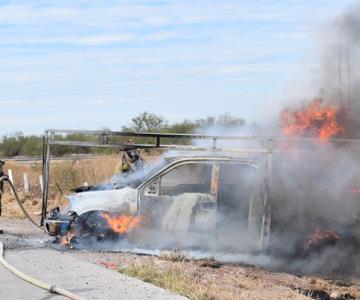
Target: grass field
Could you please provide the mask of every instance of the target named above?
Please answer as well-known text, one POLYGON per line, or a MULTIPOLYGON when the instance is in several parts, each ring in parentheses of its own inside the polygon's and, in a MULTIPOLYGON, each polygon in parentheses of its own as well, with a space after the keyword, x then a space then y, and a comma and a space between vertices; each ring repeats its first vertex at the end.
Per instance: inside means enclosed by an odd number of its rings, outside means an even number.
MULTIPOLYGON (((93 159, 55 160, 51 162, 50 169, 49 194, 49 207, 60 205, 64 202, 62 195, 69 193, 71 188, 84 185, 85 181, 89 185, 106 181, 113 175, 116 167, 120 160, 120 157, 103 157, 93 159)), ((25 207, 32 213, 36 215, 41 211, 41 187, 39 177, 42 173, 42 165, 40 161, 20 162, 8 160, 4 169, 6 174, 10 168, 13 174, 13 182, 25 207), (28 175, 30 188, 28 194, 24 194, 24 183, 23 176, 24 172, 28 175)), ((3 199, 3 215, 7 217, 23 217, 22 213, 17 204, 14 197, 10 192, 9 185, 5 184, 3 199)))
MULTIPOLYGON (((72 188, 82 186, 86 183, 89 185, 105 182, 111 178, 119 169, 119 164, 121 167, 121 154, 114 156, 98 156, 78 159, 52 160, 50 167, 49 190, 49 208, 60 206, 64 203, 64 195, 68 194, 72 188)), ((21 161, 7 160, 4 170, 7 175, 10 168, 13 174, 13 182, 26 209, 35 215, 39 215, 41 210, 41 203, 42 195, 40 182, 39 178, 42 174, 42 161, 21 161), (28 194, 24 194, 24 181, 23 176, 24 172, 28 175, 30 188, 28 194)), ((10 191, 9 186, 5 184, 3 199, 3 216, 22 218, 23 214, 10 191)), ((154 152, 150 155, 144 152, 141 155, 147 163, 152 164, 159 156, 159 152, 154 152)))

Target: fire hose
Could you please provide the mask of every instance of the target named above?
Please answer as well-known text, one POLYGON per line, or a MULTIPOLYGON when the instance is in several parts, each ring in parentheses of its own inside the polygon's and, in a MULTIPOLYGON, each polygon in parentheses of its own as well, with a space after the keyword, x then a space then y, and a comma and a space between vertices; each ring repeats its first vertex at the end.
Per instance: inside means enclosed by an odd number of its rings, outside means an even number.
MULTIPOLYGON (((84 300, 86 299, 73 293, 67 290, 60 287, 43 282, 24 273, 18 270, 10 264, 4 259, 4 247, 2 242, 0 240, 0 263, 8 270, 20 278, 29 283, 38 287, 46 290, 52 293, 64 296, 70 299, 77 300, 84 300)), ((30 216, 22 204, 17 193, 13 184, 7 176, 0 177, 0 182, 5 181, 3 182, 8 182, 12 190, 16 200, 26 217, 37 227, 41 229, 41 226, 36 223, 30 216)))
POLYGON ((34 221, 34 220, 28 213, 20 200, 15 188, 13 184, 9 178, 8 176, 3 176, 1 177, 0 178, 0 182, 5 181, 3 182, 8 182, 9 186, 10 184, 11 190, 12 190, 16 200, 19 206, 27 218, 37 227, 41 229, 43 228, 34 221))

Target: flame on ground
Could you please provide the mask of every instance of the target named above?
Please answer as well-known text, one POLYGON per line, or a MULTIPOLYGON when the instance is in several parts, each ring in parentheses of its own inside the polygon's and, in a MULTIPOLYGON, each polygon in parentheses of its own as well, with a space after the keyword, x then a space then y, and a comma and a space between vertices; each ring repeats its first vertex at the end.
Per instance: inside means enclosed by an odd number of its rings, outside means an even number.
POLYGON ((61 236, 59 243, 62 245, 69 245, 71 240, 75 235, 76 234, 71 231, 70 231, 65 235, 61 236))
POLYGON ((309 240, 305 242, 304 249, 305 251, 309 251, 311 248, 315 246, 321 242, 326 241, 332 241, 339 240, 342 238, 341 237, 337 232, 333 230, 329 230, 325 231, 320 229, 321 228, 316 228, 316 229, 313 235, 309 240))
POLYGON ((107 222, 110 228, 116 233, 120 234, 124 234, 128 232, 129 230, 139 226, 142 220, 142 216, 131 216, 129 215, 111 216, 105 212, 103 215, 104 218, 107 222))
POLYGON ((320 138, 322 141, 338 135, 344 132, 344 127, 338 123, 339 116, 343 110, 339 107, 323 106, 321 99, 315 99, 306 107, 298 111, 293 112, 286 109, 281 112, 280 121, 283 134, 287 136, 311 136, 320 138))

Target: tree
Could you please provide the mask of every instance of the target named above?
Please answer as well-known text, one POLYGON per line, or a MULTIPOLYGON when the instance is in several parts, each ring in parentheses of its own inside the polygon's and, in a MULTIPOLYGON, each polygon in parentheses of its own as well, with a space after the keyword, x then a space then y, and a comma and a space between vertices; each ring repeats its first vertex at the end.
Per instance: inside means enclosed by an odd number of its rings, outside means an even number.
MULTIPOLYGON (((222 132, 226 133, 228 128, 237 128, 245 125, 245 120, 241 118, 235 117, 229 113, 225 113, 217 116, 211 115, 202 119, 181 121, 169 124, 165 118, 156 114, 147 112, 143 112, 132 118, 129 126, 121 128, 125 131, 130 132, 134 131, 139 132, 158 132, 181 133, 190 134, 199 131, 206 131, 207 129, 216 127, 221 128, 222 132)), ((0 155, 6 157, 10 157, 22 155, 29 156, 40 156, 42 152, 42 137, 33 135, 27 136, 20 132, 16 132, 12 134, 3 136, 0 141, 0 155)), ((75 153, 116 153, 120 150, 115 149, 97 148, 92 148, 77 146, 54 145, 51 149, 53 156, 60 156, 75 153)), ((65 136, 61 135, 56 135, 56 140, 61 140, 80 141, 94 143, 102 141, 103 136, 95 136, 79 134, 70 134, 65 136)), ((108 138, 107 142, 114 144, 125 143, 129 138, 125 136, 112 136, 108 138)), ((181 138, 173 139, 167 139, 163 138, 162 143, 186 144, 192 142, 188 139, 181 138)), ((154 142, 154 138, 138 137, 135 142, 145 144, 154 142)), ((105 127, 100 129, 105 132, 111 130, 105 127)))
POLYGON ((197 128, 202 129, 206 129, 212 127, 230 128, 234 128, 243 127, 246 123, 244 119, 242 118, 232 116, 230 113, 226 113, 216 116, 210 115, 205 118, 196 120, 195 122, 197 126, 197 128))
POLYGON ((146 112, 144 112, 131 119, 132 124, 128 127, 123 127, 123 130, 126 131, 149 132, 156 131, 166 128, 167 128, 168 121, 164 119, 165 118, 152 113, 146 112))
POLYGON ((21 132, 16 132, 7 136, 3 136, 0 147, 0 151, 2 155, 10 157, 17 156, 22 154, 22 145, 25 138, 24 139, 24 134, 21 132))
POLYGON ((225 113, 220 115, 219 115, 217 119, 217 124, 221 126, 230 128, 243 127, 245 124, 246 123, 244 119, 242 118, 232 116, 230 113, 225 113))

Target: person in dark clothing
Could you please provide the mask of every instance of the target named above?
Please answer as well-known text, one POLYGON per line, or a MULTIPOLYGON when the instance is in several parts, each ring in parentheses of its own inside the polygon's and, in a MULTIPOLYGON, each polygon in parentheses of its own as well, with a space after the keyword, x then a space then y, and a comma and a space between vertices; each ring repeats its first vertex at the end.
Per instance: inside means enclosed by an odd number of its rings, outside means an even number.
POLYGON ((143 158, 141 157, 140 150, 130 145, 134 145, 134 141, 133 140, 129 140, 125 143, 130 146, 126 148, 125 148, 122 155, 121 159, 116 165, 114 170, 114 174, 123 173, 124 176, 126 173, 130 173, 138 170, 143 169, 147 166, 143 158))
MULTIPOLYGON (((0 181, 0 215, 1 217, 2 209, 2 204, 1 200, 2 198, 3 188, 4 184, 3 181, 0 181)), ((0 161, 0 177, 3 177, 5 175, 3 171, 3 167, 5 164, 5 162, 1 160, 0 161)))
MULTIPOLYGON (((0 181, 0 217, 2 213, 2 195, 3 191, 4 181, 0 181)), ((6 176, 4 172, 3 171, 3 167, 5 164, 5 162, 1 160, 0 161, 0 177, 6 176)), ((0 234, 3 234, 3 230, 0 229, 0 234)))
MULTIPOLYGON (((144 162, 141 156, 140 157, 140 153, 139 149, 133 148, 127 148, 126 150, 125 148, 122 158, 122 167, 121 171, 123 172, 134 171, 139 169, 144 168, 144 162)), ((131 145, 134 144, 134 140, 128 140, 127 143, 131 145)))
POLYGON ((126 149, 125 152, 132 165, 133 165, 135 169, 138 169, 142 167, 143 165, 143 161, 140 155, 140 153, 138 149, 126 149))

